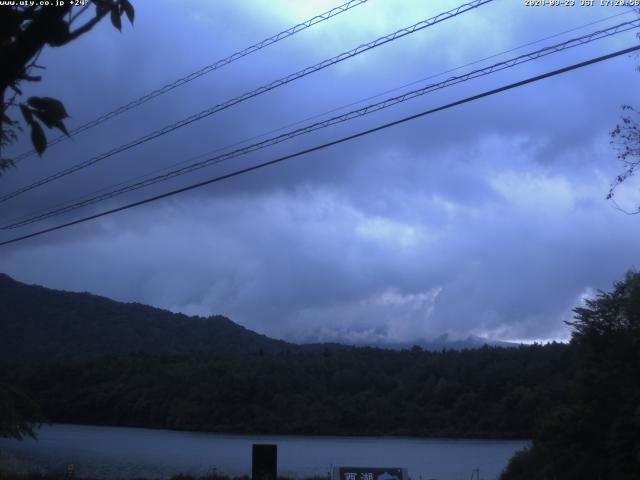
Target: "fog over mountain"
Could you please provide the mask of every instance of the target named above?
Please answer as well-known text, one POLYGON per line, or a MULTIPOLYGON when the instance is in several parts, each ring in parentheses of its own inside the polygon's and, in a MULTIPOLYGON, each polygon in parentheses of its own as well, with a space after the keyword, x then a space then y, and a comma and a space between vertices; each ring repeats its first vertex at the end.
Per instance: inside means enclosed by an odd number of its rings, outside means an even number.
MULTIPOLYGON (((105 356, 119 356, 135 353, 162 354, 210 353, 217 354, 305 352, 322 351, 326 348, 350 349, 349 345, 331 343, 299 345, 274 339, 247 329, 220 314, 207 317, 187 316, 136 303, 121 303, 85 292, 69 292, 48 289, 40 286, 23 284, 4 274, 0 274, 0 361, 26 361, 79 360, 105 356)), ((476 337, 453 341, 444 335, 431 341, 416 341, 418 345, 427 350, 438 351, 445 349, 479 348, 490 342, 476 337)), ((390 349, 412 349, 415 344, 381 343, 375 346, 390 349)))

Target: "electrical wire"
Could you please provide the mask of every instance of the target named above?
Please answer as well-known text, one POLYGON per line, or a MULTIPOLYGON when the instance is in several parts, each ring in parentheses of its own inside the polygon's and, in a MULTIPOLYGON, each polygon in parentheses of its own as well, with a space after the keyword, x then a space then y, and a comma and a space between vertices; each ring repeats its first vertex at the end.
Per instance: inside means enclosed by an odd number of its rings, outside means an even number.
POLYGON ((636 13, 630 9, 622 12, 609 16, 520 45, 491 55, 411 82, 358 100, 296 121, 268 131, 214 149, 178 162, 151 171, 108 186, 103 187, 81 196, 75 200, 67 200, 48 207, 38 209, 30 213, 13 218, 8 222, 16 222, 29 218, 37 213, 50 211, 58 208, 115 188, 126 185, 131 182, 147 178, 151 176, 214 154, 287 129, 304 123, 345 109, 382 96, 386 94, 395 92, 403 89, 446 74, 519 50, 523 48, 601 23, 620 16, 636 13))
POLYGON ((150 178, 59 208, 13 223, 0 227, 3 230, 14 229, 56 216, 161 182, 216 164, 254 152, 294 138, 301 135, 306 134, 376 112, 438 90, 500 71, 555 53, 586 44, 640 27, 640 20, 633 20, 605 29, 597 31, 525 54, 479 69, 474 70, 463 75, 451 77, 442 82, 431 84, 415 90, 324 120, 303 127, 224 154, 218 155, 167 173, 150 178))
MULTIPOLYGON (((150 100, 188 83, 200 77, 289 37, 312 26, 334 17, 368 1, 369 0, 352 0, 302 22, 235 53, 176 80, 132 101, 79 126, 69 131, 69 136, 61 135, 48 142, 47 148, 64 141, 73 136, 90 129, 143 104, 150 100)), ((22 160, 35 154, 37 150, 33 149, 18 155, 14 160, 15 164, 22 160)))
POLYGON ((223 110, 301 78, 375 48, 416 32, 484 5, 495 0, 473 0, 473 1, 459 6, 453 9, 417 23, 409 27, 404 28, 326 60, 251 91, 193 115, 108 151, 90 159, 67 168, 12 192, 0 196, 0 203, 5 202, 21 194, 88 167, 112 156, 159 137, 223 110))
POLYGON ((102 212, 59 225, 1 242, 0 246, 4 246, 65 228, 156 201, 188 191, 254 171, 333 146, 347 142, 424 116, 455 107, 548 78, 604 61, 613 58, 640 50, 640 45, 638 45, 574 64, 497 88, 428 110, 390 122, 332 141, 242 169, 174 190, 102 212))

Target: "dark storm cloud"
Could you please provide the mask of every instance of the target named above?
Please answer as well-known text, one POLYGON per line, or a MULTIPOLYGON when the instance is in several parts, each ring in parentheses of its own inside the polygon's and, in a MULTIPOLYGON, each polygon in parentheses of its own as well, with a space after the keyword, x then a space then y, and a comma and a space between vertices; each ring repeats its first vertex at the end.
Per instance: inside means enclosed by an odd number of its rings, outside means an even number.
MULTIPOLYGON (((271 335, 300 340, 408 341, 445 333, 523 339, 564 338, 571 309, 597 288, 607 289, 638 257, 638 219, 615 212, 603 199, 617 168, 607 139, 624 103, 633 103, 634 61, 623 58, 446 111, 284 164, 162 202, 7 248, 2 253, 0 269, 22 280, 57 288, 84 290, 194 314, 224 313, 246 326, 271 335)), ((497 2, 274 91, 14 200, 7 218, 62 201, 484 57, 616 13, 610 9, 526 9, 517 2, 497 2)), ((329 7, 335 2, 315 2, 307 12, 300 2, 139 2, 136 27, 119 34, 106 24, 68 48, 46 52, 41 61, 49 67, 43 83, 33 87, 33 93, 59 96, 79 123, 329 7)), ((32 157, 1 179, 12 189, 359 44, 454 6, 453 2, 373 2, 211 74, 52 150, 41 160, 32 157)), ((113 201, 115 205, 316 144, 630 44, 634 37, 630 35, 577 49, 483 79, 438 92, 402 106, 307 137, 113 201)), ((633 17, 625 16, 539 44, 561 41, 633 17)), ((483 66, 519 53, 526 49, 478 64, 483 66)))

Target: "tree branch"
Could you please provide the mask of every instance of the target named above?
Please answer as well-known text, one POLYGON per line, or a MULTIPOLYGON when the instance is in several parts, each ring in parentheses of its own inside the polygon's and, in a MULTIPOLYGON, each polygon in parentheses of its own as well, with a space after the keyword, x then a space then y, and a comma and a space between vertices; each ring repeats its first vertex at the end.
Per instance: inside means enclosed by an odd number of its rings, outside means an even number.
POLYGON ((88 3, 84 5, 78 12, 71 16, 69 23, 70 26, 79 16, 80 16, 89 8, 91 4, 89 3, 88 3))
POLYGON ((70 32, 64 44, 68 43, 71 41, 88 32, 106 15, 107 11, 99 13, 92 19, 86 23, 82 26, 72 32, 70 32))

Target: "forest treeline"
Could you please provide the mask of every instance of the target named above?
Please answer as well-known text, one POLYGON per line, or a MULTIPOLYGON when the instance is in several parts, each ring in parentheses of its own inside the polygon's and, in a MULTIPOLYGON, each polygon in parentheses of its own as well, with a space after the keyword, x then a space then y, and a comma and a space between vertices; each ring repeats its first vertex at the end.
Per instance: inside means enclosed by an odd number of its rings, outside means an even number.
POLYGON ((553 409, 535 429, 531 447, 515 455, 500 479, 505 480, 636 480, 640 478, 640 272, 629 272, 623 281, 616 284, 612 292, 602 292, 595 298, 586 301, 586 305, 575 309, 571 347, 575 371, 573 379, 569 386, 570 401, 553 409))
POLYGON ((410 350, 396 351, 371 348, 325 349, 320 351, 216 355, 212 354, 164 355, 143 354, 96 359, 90 361, 0 365, 0 377, 26 393, 39 405, 44 419, 53 422, 150 427, 216 432, 306 434, 374 434, 472 437, 531 437, 534 427, 548 411, 569 402, 567 385, 572 382, 572 351, 564 343, 510 348, 488 347, 473 350, 428 352, 416 347, 410 350))
POLYGON ((502 480, 637 480, 640 476, 640 272, 631 272, 608 293, 602 292, 575 310, 571 343, 523 346, 516 348, 488 347, 473 350, 429 352, 417 347, 403 351, 328 346, 311 349, 258 350, 253 353, 196 353, 174 354, 140 353, 80 360, 62 359, 32 363, 6 360, 0 364, 0 379, 8 387, 0 397, 0 431, 17 437, 5 425, 17 428, 18 435, 26 433, 20 422, 37 418, 21 397, 40 409, 39 416, 46 421, 164 428, 216 432, 306 434, 370 434, 533 439, 531 447, 515 455, 502 476, 502 480))
POLYGON ((0 361, 26 362, 48 360, 85 359, 108 355, 124 355, 128 353, 143 352, 162 354, 181 354, 196 351, 225 352, 254 352, 260 349, 273 352, 297 348, 293 344, 270 338, 247 329, 220 315, 215 315, 208 317, 188 316, 136 303, 123 303, 92 294, 61 291, 22 283, 0 273, 0 361))

